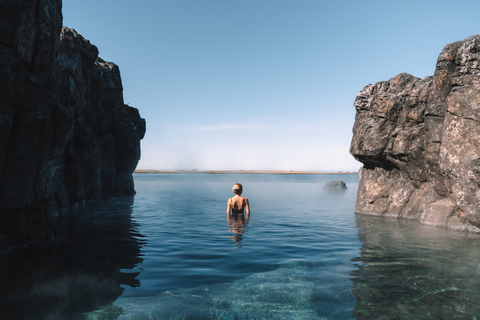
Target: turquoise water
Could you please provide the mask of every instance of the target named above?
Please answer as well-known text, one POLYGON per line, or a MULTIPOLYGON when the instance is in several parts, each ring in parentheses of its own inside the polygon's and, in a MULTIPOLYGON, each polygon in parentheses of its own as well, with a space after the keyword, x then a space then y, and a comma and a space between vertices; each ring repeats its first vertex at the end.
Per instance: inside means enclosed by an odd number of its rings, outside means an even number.
POLYGON ((64 212, 57 221, 57 240, 55 245, 20 251, 2 258, 0 265, 0 319, 473 319, 479 315, 480 258, 477 253, 480 240, 477 235, 468 235, 401 221, 354 215, 353 211, 358 183, 358 175, 187 174, 134 174, 137 195, 133 197, 112 197, 95 199, 64 212), (244 195, 250 199, 252 213, 249 220, 227 221, 226 209, 227 199, 232 196, 231 188, 236 181, 244 184, 244 195), (344 180, 349 188, 344 191, 326 191, 321 188, 330 180, 344 180))

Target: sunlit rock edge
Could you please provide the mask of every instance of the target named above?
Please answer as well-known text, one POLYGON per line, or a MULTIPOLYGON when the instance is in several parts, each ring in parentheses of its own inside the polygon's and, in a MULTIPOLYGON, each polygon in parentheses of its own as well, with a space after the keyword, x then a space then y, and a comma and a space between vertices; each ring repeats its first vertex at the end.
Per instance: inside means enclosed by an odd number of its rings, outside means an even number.
POLYGON ((424 224, 445 227, 459 231, 480 232, 480 125, 480 34, 463 40, 447 45, 438 57, 434 75, 421 79, 405 73, 400 74, 388 80, 369 85, 359 92, 355 100, 356 114, 350 152, 363 165, 359 173, 359 184, 355 213, 416 220, 424 224))

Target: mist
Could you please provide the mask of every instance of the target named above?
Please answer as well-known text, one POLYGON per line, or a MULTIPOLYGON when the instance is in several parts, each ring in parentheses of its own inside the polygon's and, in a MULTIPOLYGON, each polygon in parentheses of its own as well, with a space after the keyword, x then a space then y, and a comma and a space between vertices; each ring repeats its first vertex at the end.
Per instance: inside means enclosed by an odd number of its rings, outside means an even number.
POLYGON ((202 170, 288 170, 311 171, 357 171, 361 164, 354 159, 348 152, 351 135, 350 131, 346 128, 349 124, 337 127, 334 131, 331 125, 315 126, 310 124, 300 125, 278 125, 230 126, 165 127, 158 131, 154 131, 146 136, 142 143, 142 157, 136 169, 177 170, 197 169, 202 170))

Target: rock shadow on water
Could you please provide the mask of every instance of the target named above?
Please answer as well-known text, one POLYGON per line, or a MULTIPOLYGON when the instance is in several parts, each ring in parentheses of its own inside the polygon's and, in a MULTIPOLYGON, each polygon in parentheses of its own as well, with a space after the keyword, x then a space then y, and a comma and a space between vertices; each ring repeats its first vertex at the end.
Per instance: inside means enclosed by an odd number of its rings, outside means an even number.
POLYGON ((20 320, 25 319, 65 319, 72 320, 85 318, 85 313, 113 301, 123 293, 122 285, 134 287, 141 285, 135 278, 139 273, 125 272, 121 269, 131 270, 142 261, 140 249, 144 243, 137 226, 131 217, 133 201, 133 196, 97 198, 61 214, 56 222, 57 226, 57 242, 52 245, 14 252, 0 261, 0 275, 2 285, 0 291, 0 318, 20 320))
POLYGON ((357 303, 354 309, 354 315, 359 319, 475 319, 480 313, 480 293, 478 289, 480 285, 480 257, 478 253, 480 237, 422 225, 415 221, 394 220, 371 216, 357 215, 356 220, 359 239, 362 243, 361 255, 351 261, 356 262, 356 269, 351 273, 353 285, 352 291, 356 297, 357 303))

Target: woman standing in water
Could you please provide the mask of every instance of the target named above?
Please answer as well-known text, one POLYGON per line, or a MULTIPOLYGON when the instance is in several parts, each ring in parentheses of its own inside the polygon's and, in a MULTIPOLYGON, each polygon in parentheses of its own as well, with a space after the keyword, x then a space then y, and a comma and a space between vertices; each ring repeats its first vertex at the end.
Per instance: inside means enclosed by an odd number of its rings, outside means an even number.
POLYGON ((247 198, 241 196, 243 189, 242 185, 239 183, 237 183, 233 186, 232 191, 235 195, 234 197, 228 199, 227 214, 229 217, 231 213, 236 215, 239 214, 246 214, 246 219, 248 219, 250 211, 249 203, 247 198))
POLYGON ((243 189, 242 184, 237 183, 233 186, 232 191, 235 195, 234 197, 228 199, 227 212, 227 219, 229 223, 229 231, 236 234, 230 238, 235 242, 240 248, 243 237, 244 229, 248 223, 250 211, 249 203, 247 198, 241 196, 243 189))

